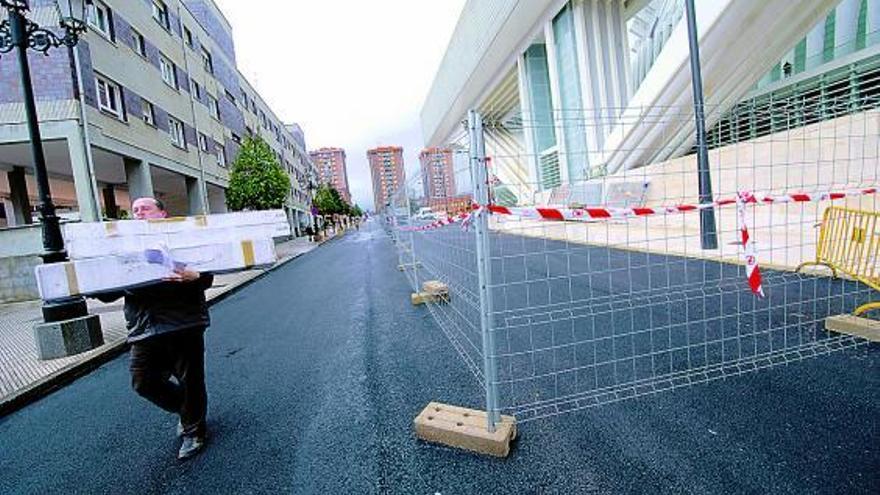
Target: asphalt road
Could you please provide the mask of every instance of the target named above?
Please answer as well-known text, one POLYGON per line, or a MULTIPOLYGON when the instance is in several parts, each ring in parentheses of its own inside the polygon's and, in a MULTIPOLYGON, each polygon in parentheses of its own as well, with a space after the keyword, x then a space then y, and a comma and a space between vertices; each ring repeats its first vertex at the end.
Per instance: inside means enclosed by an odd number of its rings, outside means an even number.
POLYGON ((371 225, 289 263, 213 307, 206 352, 211 437, 206 452, 187 462, 176 461, 175 418, 149 405, 130 390, 126 355, 40 401, 0 419, 0 493, 427 493, 877 493, 880 481, 880 347, 866 346, 722 381, 672 391, 524 424, 511 456, 505 460, 491 459, 419 442, 413 438, 411 420, 431 399, 475 408, 482 406, 482 392, 424 308, 413 307, 391 243, 378 226, 371 225))

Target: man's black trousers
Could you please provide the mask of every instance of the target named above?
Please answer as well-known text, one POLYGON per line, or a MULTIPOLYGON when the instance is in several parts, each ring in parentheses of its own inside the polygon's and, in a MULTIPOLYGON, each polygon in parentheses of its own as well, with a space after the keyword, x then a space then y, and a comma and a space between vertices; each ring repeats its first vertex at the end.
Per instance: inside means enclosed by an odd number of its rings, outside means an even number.
POLYGON ((166 411, 179 414, 185 435, 194 435, 203 436, 206 432, 205 422, 207 407, 207 396, 205 384, 204 357, 204 327, 171 332, 132 343, 130 368, 133 388, 139 394, 166 411), (176 379, 176 383, 170 379, 172 375, 176 379))

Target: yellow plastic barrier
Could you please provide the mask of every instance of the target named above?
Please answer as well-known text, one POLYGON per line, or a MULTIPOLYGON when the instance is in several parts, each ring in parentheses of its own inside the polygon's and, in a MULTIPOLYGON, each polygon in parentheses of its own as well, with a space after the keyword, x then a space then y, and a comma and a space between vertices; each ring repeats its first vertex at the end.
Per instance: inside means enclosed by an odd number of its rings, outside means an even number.
MULTIPOLYGON (((853 209, 831 206, 826 209, 821 223, 815 261, 806 262, 799 265, 797 271, 808 265, 819 265, 829 267, 836 278, 839 273, 843 273, 880 292, 880 244, 880 212, 853 209)), ((871 302, 860 306, 853 312, 856 316, 873 309, 880 309, 880 302, 871 302)))

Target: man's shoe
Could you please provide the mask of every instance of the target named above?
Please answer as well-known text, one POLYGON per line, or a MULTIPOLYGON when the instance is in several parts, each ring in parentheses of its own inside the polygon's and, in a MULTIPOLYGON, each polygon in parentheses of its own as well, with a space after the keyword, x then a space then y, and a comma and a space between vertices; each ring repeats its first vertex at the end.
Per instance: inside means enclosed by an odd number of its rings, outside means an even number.
POLYGON ((182 444, 178 453, 178 459, 183 460, 192 457, 201 451, 205 445, 205 438, 201 436, 183 436, 182 444))

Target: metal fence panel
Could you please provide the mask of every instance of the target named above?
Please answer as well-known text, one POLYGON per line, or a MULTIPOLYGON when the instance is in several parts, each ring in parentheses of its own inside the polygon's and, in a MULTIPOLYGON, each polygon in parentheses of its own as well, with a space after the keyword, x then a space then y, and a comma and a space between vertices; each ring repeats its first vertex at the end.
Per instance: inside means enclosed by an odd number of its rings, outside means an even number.
MULTIPOLYGON (((880 141, 880 112, 830 113, 838 116, 719 146, 709 153, 719 248, 701 249, 696 157, 692 153, 692 115, 683 109, 655 107, 641 112, 558 110, 551 124, 519 113, 486 123, 482 136, 487 157, 482 158, 479 140, 471 133, 470 165, 485 169, 473 171, 474 203, 468 215, 451 212, 446 223, 415 218, 416 206, 426 203, 421 176, 409 182, 407 216, 394 224, 400 256, 417 262, 418 276, 448 283, 452 299, 428 305, 433 316, 486 391, 488 412, 514 414, 520 422, 773 367, 865 343, 858 338, 829 333, 823 328, 826 316, 851 312, 877 295, 872 287, 847 277, 835 278, 820 266, 796 272, 797 265, 815 259, 822 214, 832 204, 876 212, 880 141), (592 148, 569 154, 563 141, 550 150, 526 151, 526 135, 543 126, 582 126, 586 132, 567 135, 600 136, 592 148), (550 156, 560 182, 543 180, 550 156), (759 293, 749 280, 756 264, 761 277, 759 293), (485 196, 479 185, 489 185, 485 196)), ((779 108, 751 109, 751 119, 785 120, 810 111, 800 107, 794 116, 779 108)), ((708 109, 709 132, 719 134, 730 121, 708 109)), ((420 280, 410 274, 415 291, 420 280)), ((560 142, 567 134, 556 129, 560 142)))

